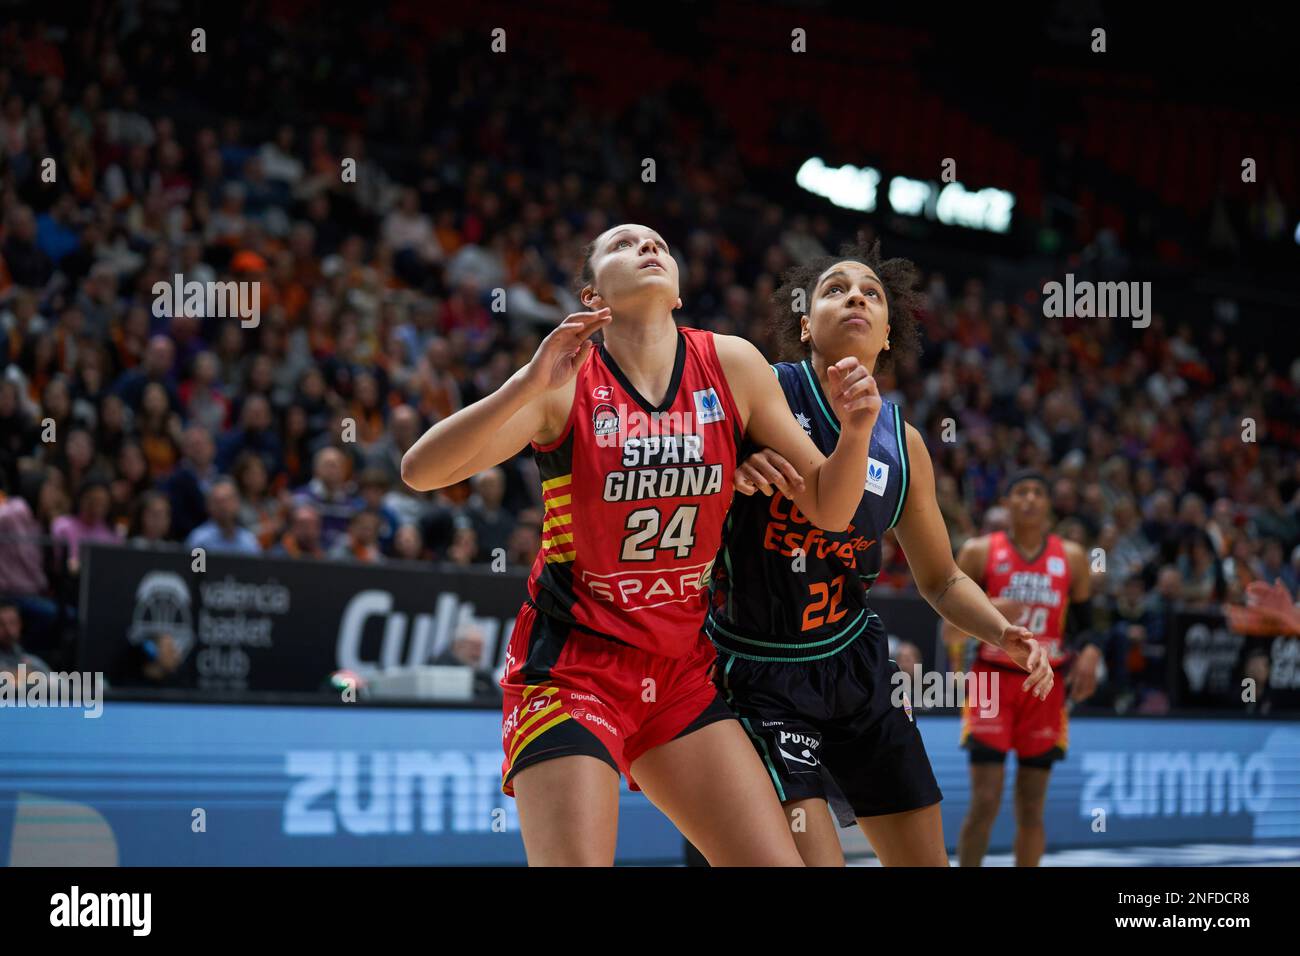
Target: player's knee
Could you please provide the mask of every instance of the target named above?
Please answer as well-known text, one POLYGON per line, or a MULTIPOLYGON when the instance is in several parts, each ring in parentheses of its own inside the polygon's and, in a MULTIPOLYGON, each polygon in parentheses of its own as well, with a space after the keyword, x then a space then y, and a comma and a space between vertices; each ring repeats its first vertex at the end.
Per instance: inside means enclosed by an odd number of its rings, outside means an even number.
POLYGON ((999 809, 1002 797, 1003 781, 1001 774, 990 776, 981 773, 973 776, 971 790, 971 809, 982 814, 996 815, 999 809))
POLYGON ((546 831, 539 833, 533 828, 527 828, 523 834, 527 860, 530 867, 608 867, 613 865, 614 849, 612 840, 588 840, 557 837, 559 830, 546 831))
POLYGON ((976 788, 972 793, 972 797, 968 817, 978 824, 990 824, 997 818, 1000 802, 1000 792, 992 788, 976 788))
POLYGON ((945 848, 940 845, 920 848, 905 861, 904 865, 912 867, 934 867, 945 868, 951 865, 945 848))
POLYGON ((1015 812, 1017 825, 1022 828, 1033 827, 1042 827, 1044 823, 1045 801, 1039 800, 1017 800, 1015 812))
POLYGON ((607 854, 591 849, 572 847, 555 848, 551 851, 531 852, 527 854, 529 867, 554 867, 577 868, 608 867, 613 865, 607 854))

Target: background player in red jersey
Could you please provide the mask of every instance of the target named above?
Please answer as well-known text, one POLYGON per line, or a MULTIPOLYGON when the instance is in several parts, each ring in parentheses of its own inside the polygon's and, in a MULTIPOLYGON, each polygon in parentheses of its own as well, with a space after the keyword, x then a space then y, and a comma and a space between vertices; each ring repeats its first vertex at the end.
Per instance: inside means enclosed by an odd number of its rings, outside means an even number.
MULTIPOLYGON (((1014 850, 1017 866, 1037 866, 1046 846, 1043 815, 1052 762, 1064 758, 1068 742, 1067 687, 1074 702, 1088 699, 1096 689, 1100 647, 1090 642, 1091 606, 1090 568, 1083 548, 1050 532, 1049 490, 1045 477, 1035 471, 1018 472, 1008 480, 1004 500, 1010 516, 1010 529, 968 540, 957 555, 958 567, 983 586, 1002 612, 1030 630, 1048 651, 1055 670, 1070 668, 1066 681, 1057 683, 1045 701, 1020 693, 1009 661, 995 649, 980 643, 973 668, 979 682, 997 681, 997 695, 990 701, 968 702, 963 713, 962 742, 970 754, 971 803, 958 840, 961 866, 980 866, 1002 800, 1006 752, 1016 749, 1018 762, 1014 791, 1016 823, 1014 850)), ((954 668, 961 666, 963 635, 946 623, 943 630, 954 668)))
POLYGON ((618 812, 618 773, 625 772, 714 865, 800 864, 784 815, 753 748, 708 679, 714 651, 700 631, 707 606, 708 572, 720 546, 722 521, 729 506, 739 438, 746 433, 794 462, 804 485, 795 502, 810 519, 829 530, 843 530, 852 519, 865 480, 868 443, 882 404, 872 377, 856 358, 846 358, 828 370, 834 409, 844 427, 832 456, 824 456, 789 414, 782 392, 760 352, 745 339, 677 328, 671 312, 681 306, 677 265, 658 232, 641 225, 621 225, 602 233, 586 250, 580 299, 592 311, 571 315, 544 339, 533 358, 495 393, 435 424, 402 458, 403 479, 419 491, 450 485, 513 456, 530 440, 537 454, 546 504, 545 535, 512 636, 504 679, 503 790, 517 796, 521 830, 530 864, 609 865, 614 857, 618 812), (623 420, 639 409, 659 415, 694 417, 694 427, 621 440, 623 420), (601 329, 605 340, 594 349, 591 335, 601 329))

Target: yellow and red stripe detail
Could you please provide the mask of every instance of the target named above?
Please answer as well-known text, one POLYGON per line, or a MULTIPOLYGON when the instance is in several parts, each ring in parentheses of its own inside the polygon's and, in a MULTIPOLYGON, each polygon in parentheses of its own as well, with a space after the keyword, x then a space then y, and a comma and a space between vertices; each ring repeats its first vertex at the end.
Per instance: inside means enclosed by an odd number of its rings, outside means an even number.
POLYGON ((543 503, 545 508, 541 543, 546 563, 571 562, 576 558, 576 548, 574 543, 572 501, 572 473, 544 481, 542 485, 543 503))
POLYGON ((544 706, 529 714, 527 718, 520 722, 506 748, 508 761, 512 766, 517 755, 535 739, 559 724, 572 718, 562 707, 562 701, 558 694, 558 689, 552 686, 534 685, 525 689, 520 706, 521 710, 527 713, 529 709, 529 698, 549 700, 544 706))

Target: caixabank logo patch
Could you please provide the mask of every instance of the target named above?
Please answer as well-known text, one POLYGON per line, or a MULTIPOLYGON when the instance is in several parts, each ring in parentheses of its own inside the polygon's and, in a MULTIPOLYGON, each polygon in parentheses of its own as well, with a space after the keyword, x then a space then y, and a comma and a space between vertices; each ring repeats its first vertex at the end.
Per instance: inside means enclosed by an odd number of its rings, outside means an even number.
POLYGON ((889 472, 889 465, 869 457, 865 488, 867 492, 880 496, 884 495, 887 487, 889 472))
POLYGON ((694 391, 693 395, 697 424, 702 425, 724 420, 725 416, 723 406, 713 387, 694 391))

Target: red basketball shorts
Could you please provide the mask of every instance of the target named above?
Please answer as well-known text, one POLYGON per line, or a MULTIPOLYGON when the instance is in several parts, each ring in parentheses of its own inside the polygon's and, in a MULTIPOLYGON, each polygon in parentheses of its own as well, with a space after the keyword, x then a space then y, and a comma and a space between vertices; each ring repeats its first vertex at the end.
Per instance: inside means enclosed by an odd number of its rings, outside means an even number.
POLYGON ((967 701, 963 708, 961 744, 972 751, 982 748, 1004 754, 1015 750, 1019 758, 1063 758, 1068 745, 1068 717, 1065 707, 1065 683, 1059 671, 1048 696, 1041 700, 1021 687, 1029 674, 1022 671, 992 666, 977 660, 971 670, 977 681, 977 686, 991 688, 991 693, 980 692, 978 701, 967 701))
POLYGON ((586 755, 600 759, 628 778, 631 788, 638 789, 629 768, 646 751, 719 720, 735 718, 716 690, 709 673, 717 652, 701 633, 698 648, 682 658, 668 658, 578 628, 538 611, 531 603, 524 604, 515 621, 503 680, 503 792, 513 797, 512 777, 530 765, 563 756, 586 755))

